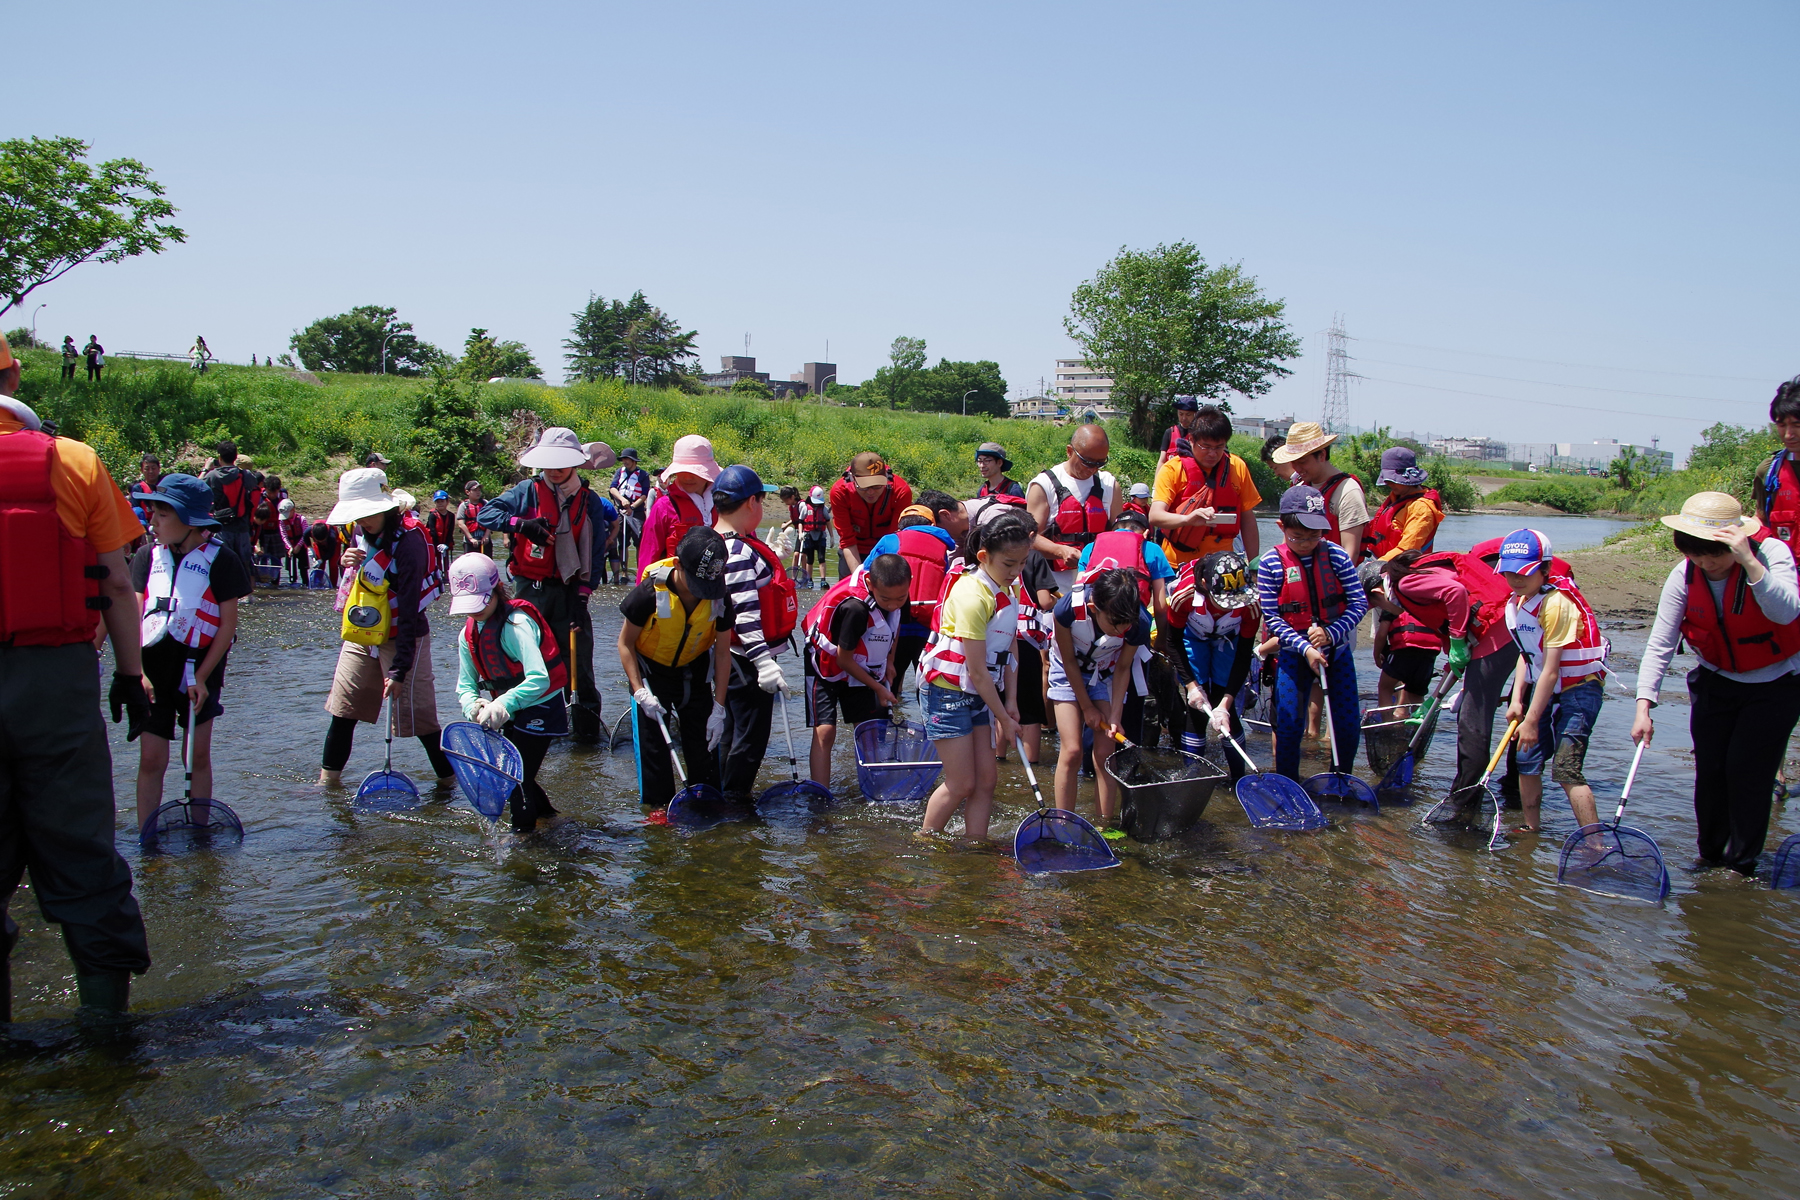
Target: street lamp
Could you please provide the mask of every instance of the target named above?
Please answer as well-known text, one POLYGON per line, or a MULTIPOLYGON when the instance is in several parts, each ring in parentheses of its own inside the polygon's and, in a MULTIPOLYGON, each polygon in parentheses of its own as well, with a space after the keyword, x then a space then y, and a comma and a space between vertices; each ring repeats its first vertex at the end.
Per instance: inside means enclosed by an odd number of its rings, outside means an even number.
POLYGON ((385 366, 387 358, 387 349, 389 339, 405 331, 399 328, 395 328, 385 335, 382 341, 381 348, 381 360, 380 373, 385 375, 385 366))
POLYGON ((826 387, 831 380, 837 378, 837 373, 832 373, 819 382, 817 393, 822 402, 826 397, 826 387))
POLYGON ((966 417, 967 413, 966 406, 968 396, 976 393, 981 389, 974 389, 964 393, 962 399, 962 416, 966 417))
POLYGON ((47 307, 47 302, 39 304, 33 311, 31 326, 32 340, 35 345, 36 342, 36 324, 37 314, 43 307, 47 307))

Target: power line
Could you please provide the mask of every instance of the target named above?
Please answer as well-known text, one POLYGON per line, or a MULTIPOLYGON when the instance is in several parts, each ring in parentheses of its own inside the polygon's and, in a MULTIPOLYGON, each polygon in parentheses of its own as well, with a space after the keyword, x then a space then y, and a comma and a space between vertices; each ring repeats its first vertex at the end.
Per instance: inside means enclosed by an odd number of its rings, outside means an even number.
POLYGON ((1517 397, 1446 388, 1403 381, 1364 376, 1371 381, 1460 395, 1569 410, 1641 417, 1654 419, 1691 421, 1699 423, 1715 423, 1707 418, 1626 410, 1619 410, 1567 404, 1559 402, 1530 400, 1517 397))
POLYGON ((1547 360, 1398 342, 1364 337, 1359 337, 1354 340, 1446 353, 1459 354, 1573 368, 1648 374, 1681 377, 1758 383, 1767 385, 1771 382, 1767 376, 1745 377, 1676 372, 1652 369, 1563 362, 1555 360, 1547 360))
POLYGON ((1631 389, 1619 389, 1542 380, 1502 376, 1408 363, 1358 358, 1357 362, 1367 362, 1442 373, 1448 373, 1503 381, 1520 382, 1542 386, 1649 397, 1707 401, 1707 402, 1761 405, 1763 401, 1741 400, 1717 397, 1642 391, 1631 389))

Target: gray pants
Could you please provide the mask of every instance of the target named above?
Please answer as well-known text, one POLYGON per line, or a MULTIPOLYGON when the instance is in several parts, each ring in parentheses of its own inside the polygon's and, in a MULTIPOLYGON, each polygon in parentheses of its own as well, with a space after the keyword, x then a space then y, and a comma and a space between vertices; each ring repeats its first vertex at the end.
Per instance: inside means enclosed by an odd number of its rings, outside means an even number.
POLYGON ((128 866, 114 847, 114 801, 111 760, 101 709, 100 685, 93 646, 85 643, 56 647, 0 647, 0 928, 0 948, 9 951, 18 929, 5 910, 28 869, 34 896, 44 919, 59 925, 70 954, 80 972, 144 971, 151 965, 145 930, 128 866))
POLYGON ((255 582, 253 539, 248 524, 242 522, 221 529, 218 536, 225 546, 239 558, 247 575, 255 582))
POLYGON ((1519 658, 1518 646, 1509 642, 1493 653, 1471 661, 1463 676, 1463 692, 1457 713, 1457 764, 1454 787, 1461 788, 1479 782, 1492 752, 1492 738, 1496 710, 1504 698, 1504 688, 1519 658))

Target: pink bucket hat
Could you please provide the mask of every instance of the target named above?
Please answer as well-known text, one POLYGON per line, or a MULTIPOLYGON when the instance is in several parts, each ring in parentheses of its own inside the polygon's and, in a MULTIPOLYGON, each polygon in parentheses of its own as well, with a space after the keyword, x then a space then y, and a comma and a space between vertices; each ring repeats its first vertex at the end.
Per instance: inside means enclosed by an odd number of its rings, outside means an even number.
POLYGON ((710 440, 698 434, 682 436, 674 444, 671 461, 660 477, 665 484, 672 482, 675 475, 684 472, 698 476, 710 483, 717 479, 722 470, 716 462, 710 440))

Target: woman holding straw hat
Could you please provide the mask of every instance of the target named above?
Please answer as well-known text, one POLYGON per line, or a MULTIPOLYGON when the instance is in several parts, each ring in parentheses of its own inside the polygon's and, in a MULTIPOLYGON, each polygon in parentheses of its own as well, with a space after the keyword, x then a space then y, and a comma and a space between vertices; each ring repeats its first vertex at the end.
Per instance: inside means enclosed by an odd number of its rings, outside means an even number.
POLYGON ((1658 703, 1662 679, 1682 638, 1701 661, 1688 678, 1695 763, 1694 797, 1698 856, 1692 870, 1726 867, 1753 876, 1767 835, 1774 780, 1800 712, 1800 592, 1793 553, 1725 492, 1701 492, 1687 499, 1679 514, 1663 517, 1684 560, 1672 569, 1664 585, 1638 679, 1633 741, 1647 742, 1654 734, 1651 710, 1658 703))

